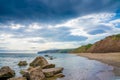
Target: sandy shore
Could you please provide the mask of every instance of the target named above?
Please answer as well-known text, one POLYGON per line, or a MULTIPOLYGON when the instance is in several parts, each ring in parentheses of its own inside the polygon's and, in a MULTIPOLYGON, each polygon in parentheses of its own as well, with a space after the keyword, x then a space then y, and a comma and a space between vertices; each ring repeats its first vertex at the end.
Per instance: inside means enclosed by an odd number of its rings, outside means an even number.
POLYGON ((102 62, 106 63, 110 65, 120 67, 120 53, 77 53, 79 56, 88 57, 86 58, 98 60, 102 62))
POLYGON ((100 61, 107 64, 115 67, 114 71, 115 71, 117 75, 120 75, 120 53, 75 53, 78 54, 80 56, 90 58, 88 59, 92 59, 100 61))

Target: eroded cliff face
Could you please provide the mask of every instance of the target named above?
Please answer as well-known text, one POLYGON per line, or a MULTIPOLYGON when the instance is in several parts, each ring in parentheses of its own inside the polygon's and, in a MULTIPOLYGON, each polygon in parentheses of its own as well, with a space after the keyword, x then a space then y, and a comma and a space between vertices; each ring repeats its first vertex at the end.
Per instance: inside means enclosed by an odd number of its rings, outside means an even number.
POLYGON ((120 52, 120 34, 116 34, 118 35, 109 36, 104 39, 97 42, 93 44, 84 45, 80 47, 73 50, 72 53, 105 53, 116 52, 120 52))
POLYGON ((118 35, 116 35, 110 36, 102 40, 97 42, 90 47, 86 52, 95 53, 102 53, 115 52, 120 52, 120 34, 118 35))

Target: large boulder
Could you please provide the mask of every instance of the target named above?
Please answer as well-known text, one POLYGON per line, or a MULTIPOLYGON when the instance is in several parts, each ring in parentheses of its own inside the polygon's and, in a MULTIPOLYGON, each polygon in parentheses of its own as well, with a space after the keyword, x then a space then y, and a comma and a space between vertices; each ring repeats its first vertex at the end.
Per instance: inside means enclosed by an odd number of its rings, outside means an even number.
POLYGON ((27 62, 25 61, 21 61, 17 64, 20 66, 26 66, 27 64, 27 62))
POLYGON ((57 74, 62 72, 63 70, 63 68, 50 68, 48 69, 44 69, 42 70, 46 77, 52 77, 57 74))
POLYGON ((7 80, 28 80, 24 77, 20 77, 16 78, 11 78, 7 80))
POLYGON ((42 69, 54 68, 55 66, 55 64, 47 64, 43 66, 42 65, 42 69))
POLYGON ((34 67, 41 66, 41 67, 45 65, 49 64, 45 58, 41 56, 37 57, 36 58, 36 59, 31 62, 30 65, 30 66, 34 67))
POLYGON ((26 77, 27 79, 28 80, 45 80, 45 76, 42 71, 41 67, 39 67, 41 66, 37 67, 25 72, 23 75, 23 77, 26 77))
POLYGON ((15 76, 15 71, 10 68, 11 67, 5 66, 1 68, 0 71, 0 80, 4 80, 15 76))

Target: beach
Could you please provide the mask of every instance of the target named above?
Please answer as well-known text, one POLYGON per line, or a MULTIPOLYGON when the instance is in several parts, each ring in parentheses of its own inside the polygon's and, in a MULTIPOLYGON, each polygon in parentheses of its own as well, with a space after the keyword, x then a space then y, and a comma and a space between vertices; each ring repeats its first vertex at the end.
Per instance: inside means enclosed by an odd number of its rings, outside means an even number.
POLYGON ((120 53, 78 53, 76 54, 83 57, 87 57, 87 58, 96 60, 100 61, 104 63, 106 63, 113 66, 120 67, 120 53))
POLYGON ((116 75, 120 75, 120 53, 77 53, 78 57, 79 56, 85 57, 89 59, 96 60, 100 61, 111 66, 112 66, 116 67, 114 69, 114 73, 115 71, 116 75))

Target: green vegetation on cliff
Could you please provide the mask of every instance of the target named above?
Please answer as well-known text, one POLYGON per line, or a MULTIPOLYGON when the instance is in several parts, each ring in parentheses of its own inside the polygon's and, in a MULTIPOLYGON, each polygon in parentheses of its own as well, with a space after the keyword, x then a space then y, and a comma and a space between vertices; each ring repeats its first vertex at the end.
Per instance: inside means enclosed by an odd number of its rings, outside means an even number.
POLYGON ((120 38, 120 34, 115 35, 111 36, 113 40, 119 40, 120 38))
POLYGON ((87 44, 89 45, 84 45, 78 48, 73 50, 72 53, 83 53, 87 52, 87 50, 93 45, 91 44, 87 44))

